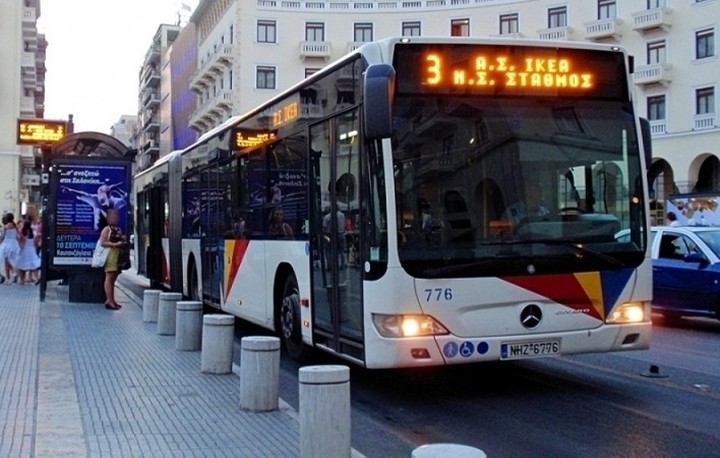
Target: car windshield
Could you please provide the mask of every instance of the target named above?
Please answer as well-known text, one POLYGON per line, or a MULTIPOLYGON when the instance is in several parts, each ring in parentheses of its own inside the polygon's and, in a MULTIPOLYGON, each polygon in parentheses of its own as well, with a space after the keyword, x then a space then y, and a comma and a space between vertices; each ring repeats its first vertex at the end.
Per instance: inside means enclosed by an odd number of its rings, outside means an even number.
POLYGON ((397 130, 393 142, 399 253, 403 267, 415 276, 430 277, 456 272, 458 276, 516 274, 525 273, 530 267, 547 272, 595 270, 637 265, 643 260, 645 242, 640 162, 631 106, 620 101, 552 98, 425 96, 397 97, 394 111, 397 130), (628 236, 617 240, 614 235, 623 230, 629 231, 628 236))
POLYGON ((696 232, 697 236, 705 242, 710 249, 714 252, 716 256, 720 257, 720 227, 716 230, 708 230, 700 231, 696 232))

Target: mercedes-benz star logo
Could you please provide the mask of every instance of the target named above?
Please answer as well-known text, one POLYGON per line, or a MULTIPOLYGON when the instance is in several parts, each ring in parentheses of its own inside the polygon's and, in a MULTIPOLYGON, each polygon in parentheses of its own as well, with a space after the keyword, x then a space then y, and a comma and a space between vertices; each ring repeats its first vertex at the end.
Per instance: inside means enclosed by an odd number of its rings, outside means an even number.
POLYGON ((540 323, 542 319, 542 311, 538 305, 532 304, 525 307, 522 311, 520 315, 520 319, 521 323, 525 328, 529 329, 533 329, 537 327, 540 323))

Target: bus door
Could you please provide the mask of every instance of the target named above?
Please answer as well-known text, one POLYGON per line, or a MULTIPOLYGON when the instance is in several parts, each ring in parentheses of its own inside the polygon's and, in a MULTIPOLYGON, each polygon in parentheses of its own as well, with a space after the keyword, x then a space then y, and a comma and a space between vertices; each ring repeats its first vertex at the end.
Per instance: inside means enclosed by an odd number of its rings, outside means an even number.
POLYGON ((359 213, 360 151, 358 110, 355 110, 310 127, 311 193, 311 248, 312 294, 314 343, 362 361, 364 360, 363 340, 362 273, 359 255, 362 251, 357 229, 359 213))
POLYGON ((219 251, 222 239, 218 222, 220 206, 217 200, 219 192, 218 185, 218 164, 216 162, 201 172, 200 198, 201 206, 200 217, 202 269, 202 281, 203 299, 207 302, 219 307, 221 303, 221 275, 220 262, 222 262, 222 255, 219 251))
POLYGON ((138 202, 138 211, 143 211, 142 220, 145 231, 139 231, 140 238, 148 237, 144 240, 135 240, 142 245, 138 251, 143 258, 139 260, 139 265, 145 267, 145 274, 153 287, 158 287, 167 281, 166 277, 165 254, 163 250, 162 241, 166 227, 166 208, 168 183, 167 177, 160 174, 153 184, 142 193, 142 202, 138 202))

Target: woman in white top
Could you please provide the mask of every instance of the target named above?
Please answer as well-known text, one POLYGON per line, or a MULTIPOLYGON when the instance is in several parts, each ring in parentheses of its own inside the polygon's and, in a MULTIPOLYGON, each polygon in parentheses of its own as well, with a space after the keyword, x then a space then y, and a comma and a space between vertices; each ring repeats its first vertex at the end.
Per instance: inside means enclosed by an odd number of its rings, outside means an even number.
MULTIPOLYGON (((3 238, 0 244, 0 258, 4 258, 4 268, 5 278, 8 283, 13 276, 15 265, 20 254, 20 246, 18 241, 20 236, 18 232, 17 227, 14 221, 14 215, 11 213, 7 213, 2 220, 4 231, 3 238)), ((17 281, 17 276, 14 274, 14 280, 17 281)))

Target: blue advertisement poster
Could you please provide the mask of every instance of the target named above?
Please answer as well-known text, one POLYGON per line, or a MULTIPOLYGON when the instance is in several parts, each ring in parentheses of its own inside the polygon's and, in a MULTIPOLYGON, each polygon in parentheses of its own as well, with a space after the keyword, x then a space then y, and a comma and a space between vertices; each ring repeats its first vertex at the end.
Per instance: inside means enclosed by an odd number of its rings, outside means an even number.
POLYGON ((91 163, 65 163, 55 164, 56 170, 55 193, 56 201, 53 264, 71 266, 89 266, 92 258, 93 251, 102 229, 106 224, 107 210, 113 208, 119 210, 120 216, 119 227, 127 235, 127 214, 129 183, 127 164, 105 164, 93 162, 91 163))

